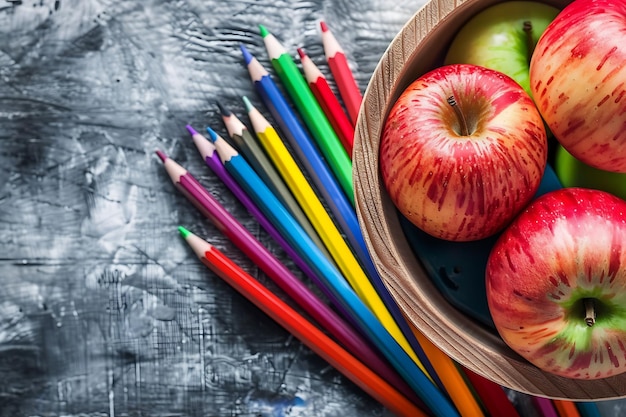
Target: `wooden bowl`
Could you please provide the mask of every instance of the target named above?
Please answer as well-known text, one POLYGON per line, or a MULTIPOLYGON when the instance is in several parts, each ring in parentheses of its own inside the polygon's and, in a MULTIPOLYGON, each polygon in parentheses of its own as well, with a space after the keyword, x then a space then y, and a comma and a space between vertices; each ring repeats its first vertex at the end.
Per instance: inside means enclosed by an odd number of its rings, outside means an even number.
MULTIPOLYGON (((479 11, 497 2, 497 0, 432 0, 419 10, 394 39, 381 59, 372 77, 365 93, 356 129, 353 159, 354 182, 357 213, 367 246, 384 282, 410 322, 446 354, 463 366, 501 385, 524 393, 551 398, 581 401, 619 398, 626 395, 626 374, 600 380, 588 381, 569 379, 545 373, 518 355, 507 346, 494 329, 470 317, 451 304, 434 283, 417 257, 404 232, 398 212, 387 194, 380 177, 378 158, 381 131, 389 110, 404 89, 420 75, 440 65, 450 42, 464 22, 479 11)), ((546 3, 561 8, 568 4, 569 0, 545 0, 546 3)))

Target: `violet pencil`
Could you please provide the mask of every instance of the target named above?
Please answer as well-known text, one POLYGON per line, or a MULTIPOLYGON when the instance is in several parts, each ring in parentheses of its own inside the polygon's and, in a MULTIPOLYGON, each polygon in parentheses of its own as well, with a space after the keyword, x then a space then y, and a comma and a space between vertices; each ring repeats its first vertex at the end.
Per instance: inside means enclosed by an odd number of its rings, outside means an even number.
POLYGON ((380 359, 380 353, 373 349, 368 341, 349 325, 336 313, 316 296, 283 264, 266 248, 216 200, 212 196, 188 171, 161 151, 156 151, 173 183, 189 200, 200 211, 227 237, 291 298, 318 323, 359 359, 380 376, 416 400, 416 395, 407 385, 404 381, 387 363, 380 359))

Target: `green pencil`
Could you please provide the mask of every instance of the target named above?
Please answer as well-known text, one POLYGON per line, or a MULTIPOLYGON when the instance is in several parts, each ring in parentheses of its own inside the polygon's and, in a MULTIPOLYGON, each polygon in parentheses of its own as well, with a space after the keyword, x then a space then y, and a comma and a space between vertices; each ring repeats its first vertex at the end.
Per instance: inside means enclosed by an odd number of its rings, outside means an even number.
POLYGON ((352 162, 331 124, 316 99, 303 75, 293 59, 277 39, 264 26, 260 25, 260 32, 272 64, 290 97, 293 101, 304 122, 310 131, 339 183, 350 201, 354 206, 354 193, 352 179, 352 162))

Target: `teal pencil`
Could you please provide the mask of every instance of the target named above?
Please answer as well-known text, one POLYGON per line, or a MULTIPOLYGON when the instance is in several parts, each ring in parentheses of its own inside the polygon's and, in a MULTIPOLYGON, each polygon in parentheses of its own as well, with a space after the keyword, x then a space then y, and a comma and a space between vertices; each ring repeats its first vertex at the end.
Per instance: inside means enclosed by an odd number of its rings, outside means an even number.
POLYGON ((273 66, 306 125, 315 139, 320 149, 349 200, 354 206, 354 192, 352 178, 352 163, 351 159, 321 107, 297 65, 278 40, 261 25, 260 29, 265 45, 273 66))

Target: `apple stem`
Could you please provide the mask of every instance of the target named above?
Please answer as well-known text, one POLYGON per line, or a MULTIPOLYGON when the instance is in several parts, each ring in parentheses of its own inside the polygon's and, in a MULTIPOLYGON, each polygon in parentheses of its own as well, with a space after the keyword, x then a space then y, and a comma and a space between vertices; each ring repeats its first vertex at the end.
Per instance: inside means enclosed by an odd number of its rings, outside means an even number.
POLYGON ((523 31, 525 32, 526 36, 526 41, 528 57, 528 61, 530 62, 530 60, 534 51, 534 43, 532 35, 532 23, 529 21, 524 21, 523 24, 523 31))
POLYGON ((466 119, 454 97, 455 96, 449 96, 447 100, 448 104, 452 107, 459 121, 460 127, 461 132, 459 133, 463 136, 469 136, 469 131, 466 119))
POLYGON ((585 310, 585 320, 586 324, 590 327, 594 325, 595 323, 596 318, 596 314, 594 306, 594 302, 592 298, 586 298, 584 299, 583 299, 585 310))

